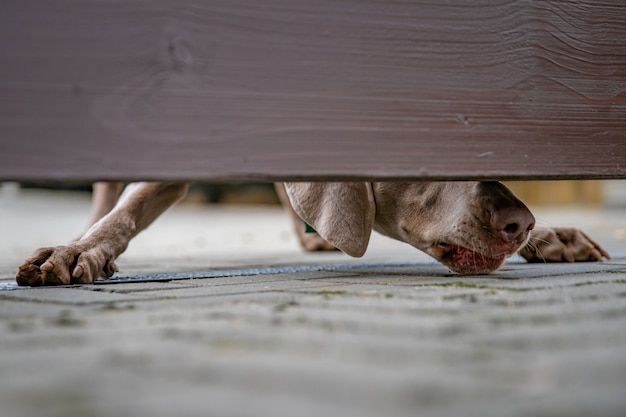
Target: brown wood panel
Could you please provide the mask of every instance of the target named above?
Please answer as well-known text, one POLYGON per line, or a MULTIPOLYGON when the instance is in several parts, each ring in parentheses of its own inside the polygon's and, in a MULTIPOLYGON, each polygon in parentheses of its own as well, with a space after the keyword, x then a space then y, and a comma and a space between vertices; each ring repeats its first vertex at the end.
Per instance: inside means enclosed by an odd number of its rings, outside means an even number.
POLYGON ((626 178, 626 10, 623 0, 586 1, 484 0, 470 1, 270 0, 2 0, 0 10, 0 180, 192 179, 196 180, 283 179, 626 178))
POLYGON ((517 196, 529 206, 546 205, 563 205, 596 206, 604 203, 604 191, 607 181, 588 181, 517 181, 505 183, 517 196))

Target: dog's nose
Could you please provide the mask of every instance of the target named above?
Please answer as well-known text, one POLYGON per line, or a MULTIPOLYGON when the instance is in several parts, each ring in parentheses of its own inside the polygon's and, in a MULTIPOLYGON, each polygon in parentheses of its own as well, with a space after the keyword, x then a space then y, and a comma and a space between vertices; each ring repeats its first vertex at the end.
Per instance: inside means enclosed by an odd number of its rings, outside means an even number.
POLYGON ((516 207, 514 208, 507 208, 498 210, 491 213, 491 224, 495 232, 501 236, 505 242, 521 242, 526 239, 527 235, 535 227, 535 219, 531 212, 526 207, 516 207))

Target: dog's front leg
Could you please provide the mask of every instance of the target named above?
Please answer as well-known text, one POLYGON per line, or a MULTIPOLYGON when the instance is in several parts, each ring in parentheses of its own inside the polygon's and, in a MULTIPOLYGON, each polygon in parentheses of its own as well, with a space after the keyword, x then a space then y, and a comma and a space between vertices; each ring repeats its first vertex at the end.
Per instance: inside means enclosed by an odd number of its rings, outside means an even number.
POLYGON ((337 248, 323 239, 317 232, 307 232, 305 223, 292 208, 290 201, 283 183, 276 183, 274 184, 276 192, 283 207, 289 214, 294 230, 302 248, 306 251, 310 252, 323 251, 337 251, 337 248))
POLYGON ((99 220, 79 239, 67 245, 39 249, 19 267, 16 279, 18 285, 40 286, 45 285, 65 285, 73 283, 92 283, 96 278, 112 276, 117 270, 114 260, 127 248, 129 241, 147 227, 161 214, 185 195, 188 184, 180 183, 146 183, 129 184, 113 210, 99 220))
POLYGON ((90 227, 107 214, 115 207, 124 188, 124 183, 120 182, 97 182, 93 184, 92 203, 92 211, 90 219, 87 226, 90 227))

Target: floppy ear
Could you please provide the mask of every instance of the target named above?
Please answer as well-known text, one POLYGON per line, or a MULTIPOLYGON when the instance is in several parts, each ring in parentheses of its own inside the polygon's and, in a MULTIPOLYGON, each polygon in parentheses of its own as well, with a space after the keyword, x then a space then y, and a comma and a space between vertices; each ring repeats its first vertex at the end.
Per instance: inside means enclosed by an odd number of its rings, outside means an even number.
POLYGON ((285 183, 286 190, 293 208, 300 217, 317 231, 322 238, 350 256, 361 257, 365 252, 368 245, 375 217, 375 202, 371 184, 367 182, 305 182, 285 183))

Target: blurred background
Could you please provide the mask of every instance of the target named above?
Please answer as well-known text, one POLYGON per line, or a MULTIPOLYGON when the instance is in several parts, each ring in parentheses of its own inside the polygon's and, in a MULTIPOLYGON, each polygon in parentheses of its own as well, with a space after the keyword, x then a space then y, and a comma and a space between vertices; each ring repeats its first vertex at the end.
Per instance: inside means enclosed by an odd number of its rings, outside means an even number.
MULTIPOLYGON (((530 206, 549 206, 572 205, 601 208, 626 208, 626 181, 613 180, 583 181, 514 181, 505 183, 517 196, 530 206)), ((279 201, 271 183, 247 183, 225 184, 193 183, 185 200, 197 203, 213 203, 255 205, 277 205, 279 201)), ((21 188, 26 189, 68 190, 90 193, 92 188, 91 183, 0 183, 5 193, 15 192, 21 188)))
POLYGON ((537 181, 515 182, 504 182, 508 187, 512 189, 514 193, 530 206, 541 205, 581 205, 595 207, 615 208, 626 207, 626 181, 588 181, 537 181))

